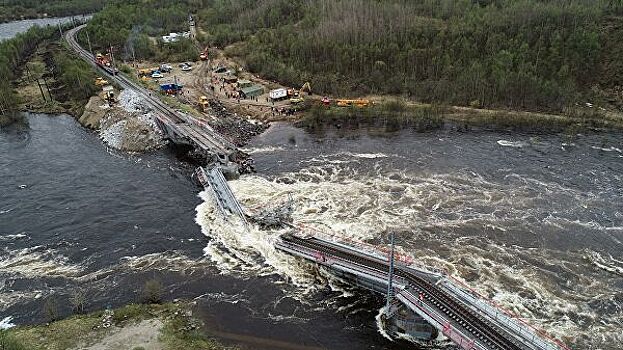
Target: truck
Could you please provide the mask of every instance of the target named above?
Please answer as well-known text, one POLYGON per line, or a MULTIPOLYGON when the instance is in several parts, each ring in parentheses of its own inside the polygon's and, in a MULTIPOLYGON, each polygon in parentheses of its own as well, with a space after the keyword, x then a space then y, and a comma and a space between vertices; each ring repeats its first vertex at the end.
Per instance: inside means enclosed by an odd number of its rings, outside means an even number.
POLYGON ((280 100, 288 97, 288 92, 287 90, 283 88, 278 88, 280 89, 275 89, 270 91, 269 93, 269 97, 274 101, 280 100))
POLYGON ((168 83, 170 84, 161 84, 160 87, 160 91, 165 94, 170 95, 176 95, 182 91, 183 87, 183 86, 178 84, 172 83, 168 83))
POLYGON ((95 63, 100 67, 110 74, 114 75, 118 73, 118 70, 113 66, 111 62, 112 62, 110 54, 102 55, 104 54, 98 53, 95 58, 95 63))

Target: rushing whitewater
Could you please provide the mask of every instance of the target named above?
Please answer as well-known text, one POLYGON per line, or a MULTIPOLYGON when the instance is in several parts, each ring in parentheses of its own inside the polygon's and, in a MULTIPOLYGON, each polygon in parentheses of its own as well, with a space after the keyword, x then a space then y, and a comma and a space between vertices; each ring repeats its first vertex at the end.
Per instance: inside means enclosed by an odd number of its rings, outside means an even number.
MULTIPOLYGON (((299 144, 288 149, 274 151, 274 160, 287 153, 297 152, 300 157, 295 170, 262 175, 248 175, 229 183, 238 199, 248 209, 269 207, 292 197, 295 204, 294 221, 346 240, 369 243, 386 249, 388 231, 397 232, 398 251, 419 263, 447 271, 513 312, 573 344, 610 344, 623 341, 621 326, 623 319, 621 290, 616 286, 623 264, 607 253, 599 251, 599 244, 572 243, 580 232, 598 232, 604 244, 623 249, 620 227, 606 220, 591 217, 592 209, 608 205, 608 199, 552 178, 528 175, 520 168, 501 165, 494 177, 477 169, 462 168, 431 171, 414 166, 429 156, 425 153, 411 159, 404 152, 370 153, 312 151, 299 144)), ((262 231, 223 221, 217 214, 209 191, 200 194, 204 202, 197 209, 197 220, 209 241, 205 253, 226 273, 268 275, 276 272, 300 287, 303 294, 318 288, 319 281, 312 266, 275 251, 273 243, 282 230, 262 231)), ((559 146, 537 140, 511 143, 491 141, 512 150, 552 148, 559 152, 559 146)), ((265 156, 266 167, 274 167, 271 160, 265 156)), ((621 211, 615 211, 614 218, 621 217, 621 211)))

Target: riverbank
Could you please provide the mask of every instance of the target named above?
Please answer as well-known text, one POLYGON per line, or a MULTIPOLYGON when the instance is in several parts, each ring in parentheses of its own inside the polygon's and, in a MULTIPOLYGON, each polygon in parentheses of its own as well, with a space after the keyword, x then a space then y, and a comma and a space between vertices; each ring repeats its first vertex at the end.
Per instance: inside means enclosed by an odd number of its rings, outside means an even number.
POLYGON ((48 39, 40 43, 32 55, 28 57, 22 68, 21 75, 13 82, 17 96, 19 110, 38 113, 55 114, 66 113, 78 118, 82 114, 89 99, 97 90, 94 84, 95 74, 84 62, 72 56, 66 48, 54 39, 48 39))
POLYGON ((233 45, 222 50, 213 47, 209 48, 212 58, 207 64, 198 66, 193 78, 186 79, 185 86, 197 101, 201 95, 207 95, 219 100, 229 109, 241 115, 246 115, 254 119, 270 122, 277 121, 290 121, 311 130, 327 127, 340 126, 382 127, 393 131, 403 128, 412 128, 422 131, 440 128, 449 123, 462 131, 473 128, 502 130, 561 132, 584 129, 623 129, 623 112, 607 104, 606 108, 588 103, 571 105, 559 113, 505 109, 487 109, 474 107, 424 103, 394 95, 369 95, 359 97, 370 102, 370 106, 362 108, 336 107, 336 96, 326 96, 331 102, 331 107, 327 108, 322 102, 323 95, 302 93, 306 102, 297 104, 290 104, 288 100, 271 103, 268 97, 269 89, 284 88, 290 90, 298 90, 290 86, 252 73, 242 67, 246 67, 245 61, 237 55, 233 45), (245 79, 264 87, 264 93, 256 99, 239 99, 235 98, 236 84, 227 84, 221 80, 228 73, 214 73, 219 67, 235 73, 238 79, 245 79), (208 83, 216 88, 211 90, 205 83, 208 83))
POLYGON ((349 107, 323 106, 316 102, 310 108, 303 112, 296 124, 312 130, 322 129, 326 126, 349 127, 381 127, 389 131, 395 131, 405 128, 410 128, 420 131, 439 129, 448 124, 459 130, 469 130, 473 128, 496 130, 532 131, 553 132, 571 132, 584 129, 606 129, 619 130, 623 129, 623 117, 621 113, 611 112, 588 106, 582 107, 578 106, 568 109, 563 115, 507 110, 493 110, 454 106, 433 105, 406 101, 400 98, 387 96, 379 97, 368 97, 370 107, 349 107))
POLYGON ((211 350, 234 349, 222 345, 207 336, 205 332, 207 325, 194 317, 194 304, 187 301, 161 304, 131 304, 117 309, 100 311, 82 315, 77 315, 42 325, 13 327, 0 334, 0 338, 10 350, 28 349, 33 350, 79 349, 98 350, 118 349, 143 350, 207 349, 211 350))

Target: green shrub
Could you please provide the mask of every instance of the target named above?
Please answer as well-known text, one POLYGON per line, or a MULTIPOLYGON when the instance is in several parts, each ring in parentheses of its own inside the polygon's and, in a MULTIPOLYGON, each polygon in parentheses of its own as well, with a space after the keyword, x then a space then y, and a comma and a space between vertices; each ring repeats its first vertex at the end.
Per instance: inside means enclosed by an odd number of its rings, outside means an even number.
POLYGON ((141 293, 141 301, 146 304, 158 304, 162 302, 163 287, 160 281, 152 279, 145 282, 144 286, 141 293))
POLYGON ((26 350, 26 347, 21 344, 6 330, 1 330, 0 328, 0 349, 3 350, 26 350))

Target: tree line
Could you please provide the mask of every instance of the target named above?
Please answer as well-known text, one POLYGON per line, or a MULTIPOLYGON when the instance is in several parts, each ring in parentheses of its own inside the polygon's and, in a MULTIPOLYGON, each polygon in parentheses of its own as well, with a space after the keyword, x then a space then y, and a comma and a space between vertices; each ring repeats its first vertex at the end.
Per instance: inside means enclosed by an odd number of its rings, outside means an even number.
MULTIPOLYGON (((55 42, 61 37, 57 27, 41 27, 35 26, 23 33, 17 34, 14 38, 0 42, 0 113, 7 115, 14 114, 20 102, 15 91, 15 83, 21 78, 27 63, 31 58, 37 49, 50 43, 55 42)), ((58 44, 54 44, 52 49, 48 51, 49 55, 46 59, 46 69, 53 78, 52 89, 56 91, 54 98, 62 102, 86 100, 97 91, 94 82, 95 75, 89 64, 77 58, 64 49, 58 44)), ((66 25, 64 29, 69 29, 66 25)))
POLYGON ((108 0, 49 0, 45 1, 37 0, 3 0, 0 6, 0 22, 5 22, 23 19, 41 18, 45 16, 50 17, 58 17, 69 16, 93 13, 102 9, 108 0))
POLYGON ((14 93, 12 83, 15 79, 19 78, 22 72, 23 65, 33 53, 41 41, 59 31, 55 28, 41 28, 36 26, 23 33, 17 34, 14 38, 0 42, 0 112, 5 113, 14 110, 18 102, 14 93))
MULTIPOLYGON (((141 60, 149 59, 158 61, 173 60, 181 61, 190 60, 196 60, 199 54, 197 49, 190 40, 181 40, 175 43, 166 44, 159 40, 160 36, 175 32, 185 32, 189 30, 189 16, 208 4, 206 0, 189 0, 177 1, 155 0, 112 0, 103 10, 94 15, 87 28, 94 50, 104 51, 112 46, 118 57, 128 60, 134 59, 141 60)), ((86 44, 85 37, 82 41, 86 44)))
POLYGON ((316 91, 340 96, 370 94, 396 94, 426 102, 485 107, 504 107, 559 111, 583 99, 600 98, 592 89, 603 81, 612 86, 619 84, 622 71, 618 56, 623 46, 619 36, 622 31, 615 31, 618 16, 623 15, 623 2, 609 0, 378 0, 212 0, 196 13, 200 24, 209 34, 205 39, 206 44, 223 47, 238 42, 229 52, 239 56, 247 63, 249 69, 262 75, 295 86, 310 80, 316 91))

